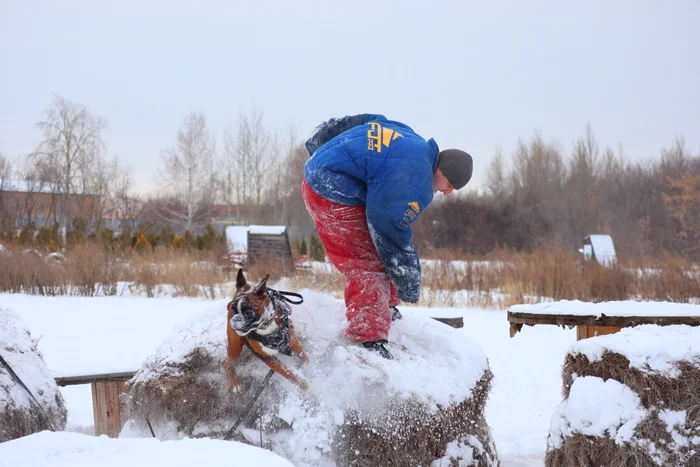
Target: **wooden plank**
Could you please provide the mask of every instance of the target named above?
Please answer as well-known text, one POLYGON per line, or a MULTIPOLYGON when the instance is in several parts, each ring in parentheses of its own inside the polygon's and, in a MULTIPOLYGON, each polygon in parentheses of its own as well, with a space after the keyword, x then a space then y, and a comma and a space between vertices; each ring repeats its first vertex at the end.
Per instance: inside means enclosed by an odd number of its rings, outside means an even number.
POLYGON ((126 412, 120 396, 127 391, 124 381, 110 381, 108 382, 97 382, 92 384, 93 398, 93 408, 95 424, 95 435, 99 436, 105 433, 108 437, 117 438, 126 420, 126 412))
POLYGON ((464 326, 463 317, 459 316, 461 317, 432 317, 433 319, 441 322, 450 326, 454 328, 461 328, 464 326))
POLYGON ((613 334, 618 332, 624 327, 618 326, 577 326, 577 340, 580 340, 597 336, 604 335, 613 334))
POLYGON ((105 399, 104 387, 102 383, 91 383, 93 405, 94 427, 95 436, 99 436, 106 433, 107 429, 106 425, 107 413, 107 408, 105 403, 106 397, 105 399))
POLYGON ((135 375, 136 371, 129 371, 125 372, 120 372, 99 374, 77 375, 54 378, 58 386, 64 386, 84 384, 90 384, 99 382, 120 381, 126 381, 130 379, 135 375))
POLYGON ((602 314, 601 316, 583 315, 547 314, 516 312, 509 311, 507 315, 510 323, 533 325, 548 324, 552 325, 581 326, 615 326, 624 327, 645 324, 668 325, 682 324, 693 326, 700 326, 700 316, 609 316, 602 314))
POLYGON ((107 421, 108 437, 117 438, 121 430, 126 421, 126 411, 121 399, 121 395, 126 392, 125 382, 121 381, 103 383, 108 387, 106 392, 107 398, 108 411, 107 421))
POLYGON ((576 326, 576 340, 579 341, 588 338, 588 326, 576 326))

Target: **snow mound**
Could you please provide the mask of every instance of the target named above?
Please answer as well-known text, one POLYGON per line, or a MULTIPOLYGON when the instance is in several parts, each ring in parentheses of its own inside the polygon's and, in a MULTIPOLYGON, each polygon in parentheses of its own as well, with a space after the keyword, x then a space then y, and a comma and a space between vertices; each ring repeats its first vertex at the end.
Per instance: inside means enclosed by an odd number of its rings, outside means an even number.
POLYGON ((58 430, 65 429, 67 414, 64 401, 52 375, 45 363, 41 354, 34 343, 26 326, 13 310, 0 307, 0 355, 13 371, 21 380, 36 400, 14 379, 10 372, 4 365, 0 365, 0 442, 13 439, 53 427, 58 430))
POLYGON ((554 449, 561 448, 565 439, 577 433, 583 435, 597 437, 610 436, 618 445, 630 440, 636 427, 645 416, 645 412, 641 405, 639 396, 627 386, 612 379, 605 381, 597 377, 587 376, 577 378, 572 385, 568 399, 564 401, 556 408, 552 417, 548 442, 548 447, 554 449))
MULTIPOLYGON (((303 366, 294 358, 282 356, 281 361, 311 383, 307 393, 278 375, 274 376, 254 407, 253 412, 236 434, 238 440, 264 445, 298 465, 376 465, 378 455, 384 465, 427 465, 446 456, 456 461, 478 462, 482 465, 497 465, 496 451, 483 413, 492 377, 486 357, 479 347, 457 330, 409 309, 402 309, 404 318, 393 323, 389 338, 393 360, 384 359, 376 353, 344 343, 343 332, 346 325, 343 302, 320 293, 303 290, 304 304, 292 307, 292 320, 310 362, 303 366), (474 457, 467 459, 449 454, 456 452, 474 457)), ((192 436, 223 437, 249 402, 269 369, 245 349, 235 366, 243 388, 241 393, 231 394, 223 370, 226 353, 226 300, 222 300, 176 331, 145 363, 129 384, 130 428, 147 432, 147 421, 160 439, 171 439, 192 436)))

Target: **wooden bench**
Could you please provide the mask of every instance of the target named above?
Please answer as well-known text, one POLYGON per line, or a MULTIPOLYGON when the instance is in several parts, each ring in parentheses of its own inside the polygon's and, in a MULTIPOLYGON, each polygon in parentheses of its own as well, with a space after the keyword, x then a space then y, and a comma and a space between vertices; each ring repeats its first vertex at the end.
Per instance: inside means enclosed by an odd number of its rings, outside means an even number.
POLYGON ((57 386, 63 386, 91 384, 95 436, 105 434, 109 437, 117 438, 127 419, 126 411, 120 396, 126 392, 125 383, 135 375, 135 371, 85 375, 65 376, 55 378, 57 386))
POLYGON ((577 327, 577 340, 593 337, 598 335, 613 334, 625 327, 636 326, 646 324, 651 324, 664 326, 669 325, 681 325, 700 326, 700 316, 607 316, 603 314, 599 316, 561 313, 562 312, 542 313, 532 313, 517 311, 508 311, 507 316, 510 326, 510 336, 512 337, 520 331, 523 325, 533 326, 538 325, 554 325, 572 327, 577 327))

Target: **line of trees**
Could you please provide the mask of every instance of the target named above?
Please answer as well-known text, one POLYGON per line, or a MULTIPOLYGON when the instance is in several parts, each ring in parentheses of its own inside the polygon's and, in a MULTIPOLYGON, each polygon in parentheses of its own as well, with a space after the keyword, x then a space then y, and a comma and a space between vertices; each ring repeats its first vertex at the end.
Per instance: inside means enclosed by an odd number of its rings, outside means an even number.
POLYGON ((107 157, 107 145, 104 139, 105 120, 93 114, 84 106, 56 96, 37 124, 42 138, 35 151, 21 158, 17 167, 13 167, 8 158, 0 154, 0 222, 5 230, 18 232, 38 216, 38 193, 50 193, 52 197, 51 221, 59 224, 64 232, 70 230, 72 221, 69 203, 84 199, 86 194, 98 195, 102 203, 85 218, 89 230, 96 231, 115 226, 128 237, 134 230, 159 231, 166 226, 178 233, 200 233, 212 219, 214 205, 229 206, 228 217, 240 218, 245 207, 256 206, 265 213, 264 222, 292 225, 302 234, 309 236, 313 225, 306 212, 298 189, 301 182, 301 172, 289 173, 289 168, 301 169, 308 155, 291 130, 285 138, 265 125, 262 113, 241 114, 236 125, 224 129, 222 150, 217 151, 216 141, 202 112, 193 112, 186 117, 175 135, 174 144, 164 148, 155 180, 158 188, 148 195, 136 195, 133 180, 133 169, 107 157), (10 185, 12 180, 22 180, 21 190, 29 193, 22 200, 22 205, 11 210, 3 200, 3 194, 18 188, 10 185))
POLYGON ((611 234, 620 255, 653 257, 668 253, 700 259, 700 154, 691 154, 682 137, 677 138, 669 148, 662 150, 658 160, 646 162, 633 162, 607 148, 601 149, 589 127, 580 139, 575 141, 568 155, 556 142, 546 142, 538 133, 528 142, 520 142, 510 161, 498 153, 490 163, 485 191, 462 197, 450 197, 430 208, 418 221, 418 242, 425 248, 447 248, 483 255, 500 248, 521 251, 559 247, 574 249, 579 247, 587 234, 604 233, 611 234))
MULTIPOLYGON (((578 248, 586 234, 611 233, 621 255, 657 256, 664 251, 700 259, 700 154, 693 154, 680 136, 652 162, 631 162, 621 152, 601 147, 589 127, 569 149, 536 133, 529 141, 520 141, 510 159, 498 152, 490 161, 485 188, 438 200, 414 223, 415 240, 420 251, 447 250, 486 255, 498 248, 525 251, 551 247, 578 248)), ((29 190, 55 192, 57 204, 65 203, 70 194, 91 193, 101 196, 100 210, 86 229, 96 233, 107 227, 108 219, 119 219, 121 233, 130 236, 138 229, 148 234, 168 228, 175 233, 201 233, 212 218, 213 205, 227 205, 230 217, 240 217, 244 207, 261 206, 267 223, 288 225, 302 237, 311 237, 314 227, 305 209, 300 190, 304 164, 309 155, 292 130, 285 136, 267 126, 261 112, 240 115, 237 123, 223 130, 220 146, 203 113, 193 112, 185 117, 171 144, 163 149, 156 179, 158 189, 146 196, 135 194, 132 168, 122 166, 116 158, 108 158, 103 133, 106 123, 83 106, 57 96, 37 124, 42 138, 35 151, 25 157, 17 169, 0 153, 0 210, 5 204, 1 201, 11 179, 24 179, 29 190)), ((28 205, 17 213, 0 211, 0 219, 19 231, 31 221, 35 206, 28 205)), ((59 208, 56 221, 69 229, 69 220, 60 218, 67 210, 59 208)))

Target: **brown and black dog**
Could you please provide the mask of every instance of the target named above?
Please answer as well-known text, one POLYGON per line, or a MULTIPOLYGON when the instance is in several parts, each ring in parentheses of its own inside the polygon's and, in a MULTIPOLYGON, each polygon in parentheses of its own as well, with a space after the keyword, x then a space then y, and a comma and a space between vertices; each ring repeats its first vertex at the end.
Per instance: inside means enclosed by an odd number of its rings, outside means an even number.
POLYGON ((224 367, 231 389, 235 392, 241 391, 240 382, 235 372, 234 365, 245 345, 269 367, 304 390, 308 389, 308 382, 299 378, 275 356, 279 353, 291 356, 294 351, 304 363, 309 360, 295 334, 294 328, 289 316, 291 311, 289 306, 279 292, 267 288, 266 284, 269 274, 253 286, 248 284, 241 269, 239 269, 236 284, 236 292, 233 299, 227 306, 227 358, 224 367))

